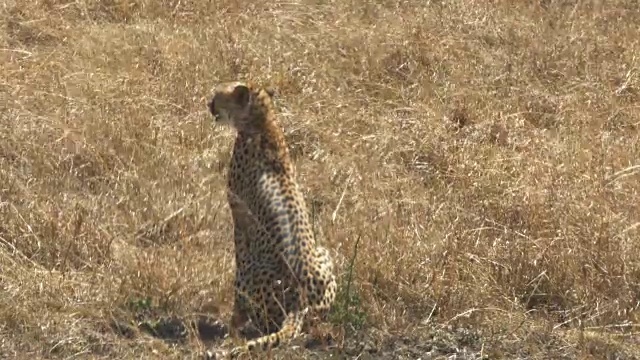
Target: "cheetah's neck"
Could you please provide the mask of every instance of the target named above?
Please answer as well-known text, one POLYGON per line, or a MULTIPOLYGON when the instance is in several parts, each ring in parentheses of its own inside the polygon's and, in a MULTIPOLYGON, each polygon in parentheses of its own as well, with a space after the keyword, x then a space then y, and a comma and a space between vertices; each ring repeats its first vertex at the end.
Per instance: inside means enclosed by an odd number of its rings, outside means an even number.
POLYGON ((265 99, 255 106, 252 112, 252 126, 238 131, 236 142, 239 144, 249 145, 258 148, 267 161, 282 168, 286 172, 293 173, 288 147, 282 130, 277 122, 275 112, 269 99, 265 99))

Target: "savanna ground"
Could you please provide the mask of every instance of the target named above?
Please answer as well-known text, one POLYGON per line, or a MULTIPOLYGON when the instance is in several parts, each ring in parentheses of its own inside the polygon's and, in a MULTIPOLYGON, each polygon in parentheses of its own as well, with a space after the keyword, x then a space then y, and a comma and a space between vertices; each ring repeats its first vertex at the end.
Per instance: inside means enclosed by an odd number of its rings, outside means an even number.
POLYGON ((272 353, 273 357, 389 359, 399 358, 640 359, 640 11, 635 0, 587 1, 290 1, 286 2, 107 0, 5 0, 0 5, 2 28, 0 43, 0 358, 189 358, 220 344, 232 301, 233 253, 230 216, 225 197, 226 166, 233 138, 231 129, 214 126, 205 105, 218 81, 250 79, 276 87, 278 112, 317 226, 325 234, 318 240, 334 254, 342 289, 329 323, 321 329, 324 346, 283 348, 272 353))

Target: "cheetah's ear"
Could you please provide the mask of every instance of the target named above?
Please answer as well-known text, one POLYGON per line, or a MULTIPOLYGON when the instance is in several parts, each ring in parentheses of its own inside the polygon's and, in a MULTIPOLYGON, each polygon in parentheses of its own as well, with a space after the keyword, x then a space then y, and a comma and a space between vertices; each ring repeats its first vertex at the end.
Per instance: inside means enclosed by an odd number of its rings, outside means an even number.
POLYGON ((269 96, 273 98, 276 94, 276 89, 270 86, 266 86, 264 90, 269 96))
POLYGON ((239 85, 234 88, 234 89, 232 94, 233 98, 237 104, 243 107, 247 106, 249 104, 251 96, 250 90, 247 86, 243 85, 239 85))

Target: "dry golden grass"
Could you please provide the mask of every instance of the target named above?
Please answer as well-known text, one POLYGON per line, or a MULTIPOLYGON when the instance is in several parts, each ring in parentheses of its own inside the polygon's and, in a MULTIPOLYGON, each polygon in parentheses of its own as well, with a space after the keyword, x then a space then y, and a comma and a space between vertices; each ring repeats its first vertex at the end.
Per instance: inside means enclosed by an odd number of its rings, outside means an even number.
POLYGON ((252 79, 276 87, 278 111, 316 222, 325 234, 320 240, 335 256, 343 291, 329 329, 336 345, 330 350, 278 350, 272 355, 317 358, 330 353, 346 359, 366 352, 366 358, 432 358, 460 352, 458 357, 640 359, 640 12, 636 0, 586 1, 302 1, 273 2, 146 0, 5 0, 0 6, 2 26, 0 50, 0 358, 177 358, 193 356, 220 341, 209 341, 190 323, 206 315, 226 322, 230 309, 233 269, 230 217, 225 198, 226 167, 233 138, 231 129, 214 126, 206 107, 212 87, 221 80, 252 79), (160 329, 183 333, 150 335, 160 329), (178 325, 158 325, 167 317, 178 325))

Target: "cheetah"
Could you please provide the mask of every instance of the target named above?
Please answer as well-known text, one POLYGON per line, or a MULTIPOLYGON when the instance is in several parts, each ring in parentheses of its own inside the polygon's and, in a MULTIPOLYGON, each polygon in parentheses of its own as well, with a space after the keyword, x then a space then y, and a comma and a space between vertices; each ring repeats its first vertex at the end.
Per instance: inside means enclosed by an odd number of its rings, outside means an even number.
POLYGON ((228 177, 228 201, 233 220, 236 269, 235 274, 233 311, 230 322, 232 332, 250 320, 264 335, 232 350, 232 355, 255 350, 266 351, 300 334, 308 312, 324 319, 335 299, 337 289, 333 263, 327 249, 316 244, 306 203, 296 180, 296 174, 283 133, 277 122, 272 100, 274 93, 273 89, 259 87, 252 83, 230 82, 216 86, 213 97, 208 106, 217 124, 228 124, 237 131, 228 177))

